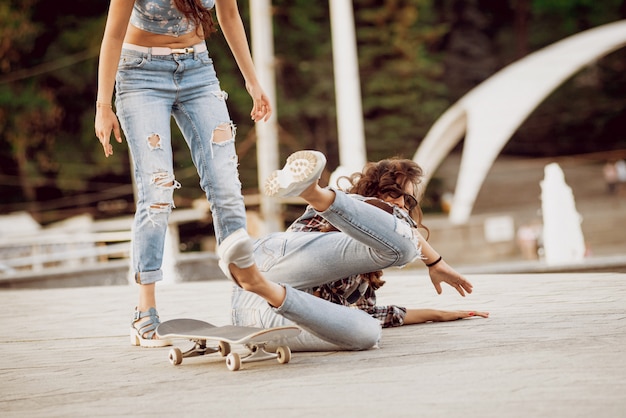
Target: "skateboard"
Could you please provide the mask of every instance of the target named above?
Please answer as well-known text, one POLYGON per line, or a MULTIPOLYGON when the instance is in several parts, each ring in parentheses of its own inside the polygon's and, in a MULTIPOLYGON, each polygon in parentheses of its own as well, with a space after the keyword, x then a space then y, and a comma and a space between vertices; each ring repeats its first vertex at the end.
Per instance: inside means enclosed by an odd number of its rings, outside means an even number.
POLYGON ((201 356, 214 353, 220 353, 222 357, 226 357, 226 364, 229 370, 236 371, 240 369, 242 363, 275 359, 282 364, 288 363, 291 359, 291 351, 287 345, 279 345, 274 353, 266 351, 265 346, 271 342, 275 342, 300 335, 301 329, 295 326, 276 327, 267 329, 254 327, 232 326, 217 326, 203 321, 192 319, 176 319, 163 322, 157 326, 156 332, 159 338, 176 339, 187 339, 193 342, 195 346, 184 352, 176 346, 169 351, 169 360, 172 365, 182 364, 183 358, 201 356), (247 354, 243 355, 231 351, 231 345, 242 345, 248 350, 247 354), (207 342, 212 342, 214 346, 207 346, 207 342))

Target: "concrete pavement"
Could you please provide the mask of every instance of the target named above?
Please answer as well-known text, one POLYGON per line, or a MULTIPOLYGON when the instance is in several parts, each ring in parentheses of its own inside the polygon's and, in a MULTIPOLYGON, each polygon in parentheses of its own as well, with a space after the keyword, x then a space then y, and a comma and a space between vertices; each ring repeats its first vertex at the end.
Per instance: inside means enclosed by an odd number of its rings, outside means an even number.
MULTIPOLYGON (((626 417, 626 273, 595 273, 467 275, 476 288, 473 294, 463 299, 447 287, 442 295, 437 296, 424 269, 387 272, 387 284, 380 290, 380 302, 416 307, 487 310, 491 318, 409 326, 384 330, 382 348, 362 352, 294 353, 291 363, 282 366, 273 361, 245 364, 239 372, 230 372, 219 355, 187 359, 179 366, 171 366, 167 359, 168 349, 142 349, 130 346, 127 331, 137 289, 131 285, 37 290, 0 290, 0 415, 4 417, 30 417, 131 416, 142 417, 249 416, 316 417, 320 416, 369 417, 626 417)), ((158 288, 160 318, 192 317, 218 324, 228 324, 230 283, 224 280, 163 285, 158 288)))

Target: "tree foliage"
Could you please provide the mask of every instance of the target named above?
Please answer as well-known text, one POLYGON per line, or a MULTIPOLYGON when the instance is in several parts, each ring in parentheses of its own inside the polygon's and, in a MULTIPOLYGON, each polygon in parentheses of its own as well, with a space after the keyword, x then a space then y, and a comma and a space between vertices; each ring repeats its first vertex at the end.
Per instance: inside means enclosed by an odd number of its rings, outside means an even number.
MULTIPOLYGON (((582 30, 624 18, 626 11, 625 0, 353 0, 365 131, 368 158, 377 159, 393 155, 411 157, 432 124, 452 103, 498 70, 525 55, 582 30)), ((120 199, 132 202, 130 164, 125 144, 118 146, 114 158, 105 159, 93 133, 94 103, 96 91, 97 56, 109 1, 58 2, 52 10, 44 0, 5 0, 0 7, 0 213, 26 208, 35 215, 47 213, 46 221, 77 211, 90 210, 98 216, 96 204, 120 199), (46 209, 58 209, 53 215, 46 209)), ((275 104, 282 158, 299 148, 315 148, 327 153, 331 170, 339 163, 329 3, 300 0, 273 0, 277 96, 275 104)), ((626 147, 624 131, 626 124, 626 52, 617 51, 580 72, 555 92, 526 121, 503 151, 520 155, 556 155, 568 152, 586 152, 626 147)), ((225 40, 219 31, 207 41, 223 88, 229 93, 229 109, 237 128, 243 188, 256 188, 255 131, 248 115, 252 104, 225 40)), ((185 187, 177 192, 177 207, 185 206, 188 200, 201 196, 196 174, 178 130, 174 127, 176 177, 185 187)), ((249 1, 238 2, 249 34, 249 1)))

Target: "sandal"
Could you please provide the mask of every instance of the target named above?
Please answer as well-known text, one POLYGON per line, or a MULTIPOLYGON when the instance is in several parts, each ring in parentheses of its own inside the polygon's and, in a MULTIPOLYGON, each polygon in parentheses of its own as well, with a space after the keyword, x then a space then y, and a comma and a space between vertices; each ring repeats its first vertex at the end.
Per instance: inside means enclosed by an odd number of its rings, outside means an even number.
POLYGON ((305 190, 319 179, 326 163, 326 158, 320 151, 305 150, 293 153, 289 156, 283 169, 275 171, 265 180, 264 191, 267 196, 284 197, 298 196, 305 190))
POLYGON ((151 348, 168 346, 172 345, 172 341, 165 339, 153 339, 155 336, 155 331, 160 322, 158 314, 155 308, 151 307, 148 311, 140 312, 136 307, 130 329, 130 337, 131 345, 151 348), (140 320, 149 316, 149 319, 138 324, 136 323, 140 320), (139 328, 134 325, 137 324, 139 328))

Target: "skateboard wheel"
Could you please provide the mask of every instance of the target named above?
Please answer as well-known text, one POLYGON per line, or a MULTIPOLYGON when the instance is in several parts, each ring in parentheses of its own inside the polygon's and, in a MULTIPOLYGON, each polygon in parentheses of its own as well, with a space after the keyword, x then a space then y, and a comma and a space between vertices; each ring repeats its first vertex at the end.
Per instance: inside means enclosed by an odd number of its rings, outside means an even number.
POLYGON ((241 360, 240 356, 236 353, 229 353, 226 357, 226 364, 229 370, 234 371, 236 371, 240 369, 241 364, 241 360))
POLYGON ((182 363, 183 358, 181 350, 178 348, 172 348, 169 352, 169 360, 172 365, 178 365, 182 363))
POLYGON ((219 351, 222 357, 224 357, 228 355, 231 351, 231 348, 229 343, 222 341, 220 341, 219 344, 219 351))
POLYGON ((277 361, 282 364, 284 364, 288 363, 291 359, 291 351, 289 347, 287 346, 279 346, 276 351, 277 357, 277 361))

